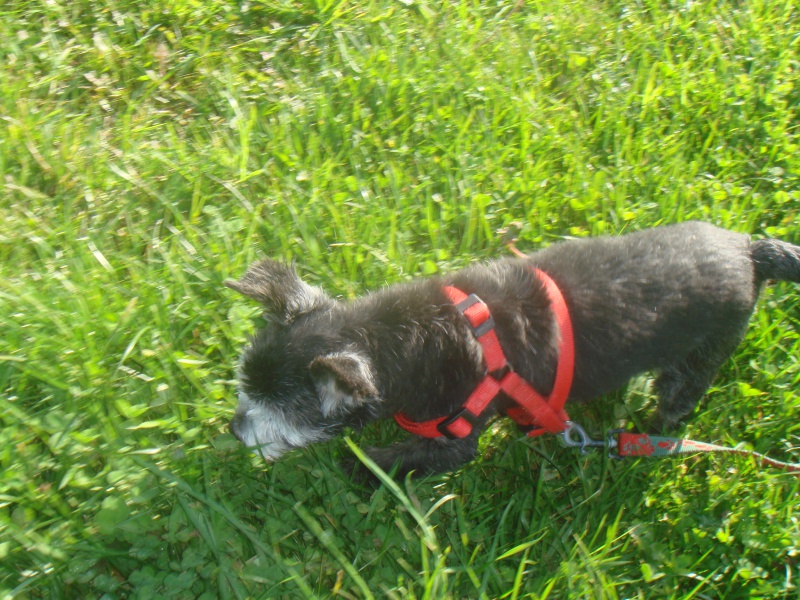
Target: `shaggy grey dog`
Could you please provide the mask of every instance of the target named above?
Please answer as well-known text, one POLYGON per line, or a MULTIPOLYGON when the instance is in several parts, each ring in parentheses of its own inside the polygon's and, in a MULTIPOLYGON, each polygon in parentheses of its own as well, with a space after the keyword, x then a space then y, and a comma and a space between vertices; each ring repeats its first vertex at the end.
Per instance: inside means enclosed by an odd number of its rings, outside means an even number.
MULTIPOLYGON (((239 440, 273 460, 287 451, 333 437, 347 427, 355 427, 402 412, 417 422, 447 415, 458 409, 487 372, 481 349, 467 321, 441 290, 446 284, 480 297, 490 308, 499 342, 515 371, 543 395, 552 388, 558 357, 559 332, 544 286, 532 268, 543 270, 556 282, 566 301, 574 328, 575 368, 569 400, 588 400, 623 386, 634 374, 655 371, 659 402, 650 426, 654 431, 672 429, 691 412, 742 337, 762 285, 767 279, 800 282, 800 247, 776 240, 751 241, 749 237, 693 221, 624 235, 562 242, 522 259, 508 258, 472 266, 448 275, 385 288, 351 302, 336 302, 317 287, 308 286, 285 264, 269 260, 254 264, 240 280, 225 284, 264 305, 269 322, 244 350, 239 369, 239 403, 230 427, 239 440)), ((509 399, 501 395, 480 415, 471 434, 461 439, 412 437, 388 448, 369 450, 371 457, 385 470, 397 465, 398 473, 430 473, 454 469, 475 456, 478 437, 490 418, 510 407, 509 399)))

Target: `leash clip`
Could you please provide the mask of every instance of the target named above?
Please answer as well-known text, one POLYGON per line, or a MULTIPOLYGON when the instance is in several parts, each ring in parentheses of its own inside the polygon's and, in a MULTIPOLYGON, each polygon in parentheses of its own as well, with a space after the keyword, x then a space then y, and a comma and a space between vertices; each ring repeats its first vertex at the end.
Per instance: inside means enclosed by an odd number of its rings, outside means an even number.
POLYGON ((618 431, 609 431, 606 439, 597 440, 590 437, 584 429, 578 423, 571 421, 566 422, 567 428, 560 434, 565 447, 578 447, 583 455, 588 453, 587 448, 592 448, 596 447, 603 448, 615 448, 618 444, 615 435, 618 431))

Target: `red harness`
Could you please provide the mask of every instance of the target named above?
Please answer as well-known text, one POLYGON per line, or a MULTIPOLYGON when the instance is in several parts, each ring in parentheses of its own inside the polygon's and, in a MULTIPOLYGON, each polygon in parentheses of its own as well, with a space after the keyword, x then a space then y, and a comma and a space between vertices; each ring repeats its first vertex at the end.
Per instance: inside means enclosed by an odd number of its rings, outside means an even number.
POLYGON ((399 426, 414 434, 429 438, 445 436, 450 439, 462 438, 469 435, 482 412, 502 392, 518 405, 507 409, 506 414, 525 430, 528 436, 540 435, 546 432, 558 433, 567 429, 568 416, 563 408, 570 390, 574 367, 574 344, 572 327, 567 306, 559 289, 549 276, 539 269, 533 270, 542 282, 549 297, 561 335, 559 357, 553 389, 547 398, 535 391, 531 385, 515 373, 507 361, 494 330, 494 321, 487 305, 474 294, 468 295, 454 287, 447 286, 442 289, 469 322, 475 336, 482 347, 488 373, 460 408, 448 416, 421 422, 412 421, 402 412, 396 413, 394 417, 399 426))

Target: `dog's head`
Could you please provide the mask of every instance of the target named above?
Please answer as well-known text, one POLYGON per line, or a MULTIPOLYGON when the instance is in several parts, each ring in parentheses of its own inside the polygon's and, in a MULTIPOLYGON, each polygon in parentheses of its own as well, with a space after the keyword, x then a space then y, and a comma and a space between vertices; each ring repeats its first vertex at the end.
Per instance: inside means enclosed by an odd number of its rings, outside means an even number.
POLYGON ((266 326, 255 333, 240 359, 238 405, 230 428, 237 438, 269 460, 274 460, 289 450, 332 438, 346 426, 360 426, 371 417, 379 398, 372 367, 369 361, 343 333, 343 323, 338 304, 319 288, 304 283, 291 266, 271 260, 255 263, 239 281, 226 281, 225 285, 261 303, 265 309, 266 326))

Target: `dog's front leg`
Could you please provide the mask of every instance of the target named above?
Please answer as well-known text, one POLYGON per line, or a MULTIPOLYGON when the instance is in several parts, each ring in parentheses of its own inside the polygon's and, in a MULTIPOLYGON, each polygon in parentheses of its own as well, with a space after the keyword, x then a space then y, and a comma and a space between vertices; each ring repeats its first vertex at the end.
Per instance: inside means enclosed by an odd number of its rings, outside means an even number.
MULTIPOLYGON (((458 439, 413 437, 385 448, 371 448, 366 451, 372 460, 386 472, 391 472, 396 466, 395 477, 402 478, 412 472, 416 475, 426 475, 454 470, 475 457, 477 450, 478 439, 480 432, 476 430, 466 438, 458 439)), ((370 475, 363 470, 357 474, 362 478, 370 475)))

